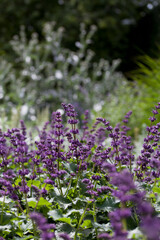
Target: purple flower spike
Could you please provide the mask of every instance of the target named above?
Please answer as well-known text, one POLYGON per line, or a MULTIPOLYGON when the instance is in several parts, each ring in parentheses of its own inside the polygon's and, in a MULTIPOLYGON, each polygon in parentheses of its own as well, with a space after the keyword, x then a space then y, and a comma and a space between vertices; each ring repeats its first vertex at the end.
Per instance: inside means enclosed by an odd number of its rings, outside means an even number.
POLYGON ((42 232, 41 236, 41 240, 51 240, 55 237, 55 233, 51 232, 42 232))
POLYGON ((160 219, 156 218, 154 218, 149 216, 144 218, 143 217, 141 227, 144 232, 148 238, 146 239, 153 240, 159 240, 160 238, 160 219))
POLYGON ((99 235, 98 234, 98 239, 111 239, 111 236, 107 233, 103 233, 99 235))
POLYGON ((60 233, 59 236, 60 237, 64 239, 65 240, 71 240, 71 239, 67 233, 60 233))
POLYGON ((42 240, 51 240, 55 237, 55 233, 53 232, 49 232, 49 230, 54 229, 56 228, 55 224, 47 224, 47 220, 39 213, 35 212, 32 212, 30 215, 31 219, 36 222, 36 223, 38 227, 41 232, 41 235, 40 236, 42 240))

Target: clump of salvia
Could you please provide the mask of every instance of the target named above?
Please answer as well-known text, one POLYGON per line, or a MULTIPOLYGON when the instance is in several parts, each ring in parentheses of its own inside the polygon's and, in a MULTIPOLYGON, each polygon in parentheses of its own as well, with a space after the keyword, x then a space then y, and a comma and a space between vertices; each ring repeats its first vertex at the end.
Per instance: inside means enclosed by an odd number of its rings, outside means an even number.
MULTIPOLYGON (((157 104, 152 112, 153 116, 149 118, 150 122, 140 156, 136 158, 134 152, 134 146, 131 138, 128 134, 129 129, 128 124, 129 119, 132 113, 131 111, 126 114, 122 122, 113 127, 110 124, 106 119, 99 117, 90 130, 88 125, 89 117, 89 111, 85 112, 80 130, 78 127, 79 122, 77 118, 77 114, 72 104, 62 104, 66 115, 67 123, 63 124, 62 114, 58 111, 52 114, 51 122, 46 122, 37 139, 34 144, 30 144, 28 140, 28 133, 23 121, 20 122, 20 128, 16 128, 10 129, 6 132, 0 131, 0 154, 1 158, 0 163, 0 187, 1 205, 2 207, 0 220, 2 225, 5 225, 5 211, 9 211, 7 204, 5 204, 6 199, 10 199, 12 203, 10 211, 12 216, 10 223, 13 228, 15 218, 21 220, 21 215, 26 221, 31 221, 31 228, 21 236, 29 235, 33 238, 47 240, 60 238, 68 240, 71 239, 103 239, 122 240, 129 239, 129 235, 131 230, 138 228, 143 239, 154 240, 160 239, 160 220, 153 206, 155 202, 149 203, 149 198, 145 191, 147 183, 150 187, 150 194, 158 182, 160 175, 160 147, 159 143, 160 139, 160 123, 157 123, 156 116, 160 107, 160 103, 157 104), (114 206, 108 206, 107 211, 103 206, 106 199, 114 201, 114 206), (108 224, 110 227, 105 230, 101 225, 108 224), (134 228, 130 223, 132 220, 134 228)), ((1 239, 12 239, 13 235, 12 231, 8 232, 1 231, 1 239)), ((14 234, 18 236, 17 229, 14 234)))

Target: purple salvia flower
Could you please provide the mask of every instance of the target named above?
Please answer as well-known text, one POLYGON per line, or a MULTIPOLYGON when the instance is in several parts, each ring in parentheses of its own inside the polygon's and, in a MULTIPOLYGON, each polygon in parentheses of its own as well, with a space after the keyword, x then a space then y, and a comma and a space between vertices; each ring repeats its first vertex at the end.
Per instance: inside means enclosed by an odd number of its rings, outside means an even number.
POLYGON ((71 240, 71 239, 67 233, 60 233, 59 236, 60 237, 64 239, 65 240, 71 240))
POLYGON ((141 225, 141 227, 143 231, 147 237, 148 240, 159 240, 160 238, 160 219, 156 217, 146 216, 148 217, 142 218, 141 225))
POLYGON ((108 239, 106 240, 111 239, 113 238, 107 233, 102 233, 98 235, 98 239, 108 239))
POLYGON ((38 227, 41 232, 41 235, 40 236, 42 240, 53 240, 51 239, 55 237, 55 235, 53 232, 49 232, 49 230, 54 229, 56 228, 55 224, 48 224, 46 219, 40 214, 35 212, 31 212, 33 213, 30 213, 30 216, 33 221, 35 221, 38 227))

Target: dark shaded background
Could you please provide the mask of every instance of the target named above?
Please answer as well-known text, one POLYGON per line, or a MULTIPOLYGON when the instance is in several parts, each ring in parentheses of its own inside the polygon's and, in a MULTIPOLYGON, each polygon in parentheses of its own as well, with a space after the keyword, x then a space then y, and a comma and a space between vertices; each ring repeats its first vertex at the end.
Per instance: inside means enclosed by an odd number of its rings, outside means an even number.
POLYGON ((31 34, 31 33, 35 31, 39 33, 39 37, 42 41, 42 25, 47 21, 54 21, 57 23, 57 27, 62 25, 65 29, 65 36, 63 42, 64 46, 71 49, 75 48, 74 42, 78 39, 80 22, 84 22, 88 27, 93 24, 97 26, 97 32, 94 37, 92 47, 96 54, 94 58, 104 58, 110 61, 119 58, 123 61, 120 66, 120 70, 127 76, 129 71, 135 68, 135 63, 134 63, 136 56, 145 53, 150 54, 154 54, 157 44, 159 44, 160 36, 160 6, 159 1, 155 0, 95 0, 91 2, 90 0, 53 0, 16 0, 12 1, 8 0, 1 0, 0 5, 0 55, 6 55, 12 60, 13 56, 10 47, 9 42, 15 34, 19 33, 20 26, 25 25, 29 39, 31 34))

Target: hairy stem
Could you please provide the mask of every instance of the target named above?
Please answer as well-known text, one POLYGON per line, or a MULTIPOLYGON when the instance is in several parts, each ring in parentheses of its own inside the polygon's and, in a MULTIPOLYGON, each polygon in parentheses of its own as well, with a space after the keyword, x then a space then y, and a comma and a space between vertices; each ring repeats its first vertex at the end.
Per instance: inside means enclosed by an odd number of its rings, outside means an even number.
POLYGON ((1 223, 2 225, 3 217, 3 212, 5 204, 5 195, 4 195, 2 204, 2 208, 1 219, 1 223))
POLYGON ((84 217, 89 204, 88 202, 86 206, 86 207, 80 219, 75 233, 74 240, 78 239, 77 238, 77 234, 80 226, 82 222, 84 217))
MULTIPOLYGON (((94 219, 94 223, 98 222, 97 221, 96 214, 96 206, 94 201, 93 206, 94 213, 93 217, 94 219)), ((98 231, 97 233, 97 228, 95 228, 96 235, 96 239, 97 237, 98 231)))

